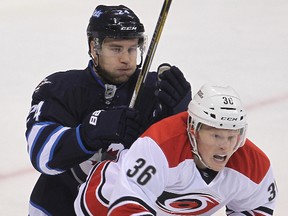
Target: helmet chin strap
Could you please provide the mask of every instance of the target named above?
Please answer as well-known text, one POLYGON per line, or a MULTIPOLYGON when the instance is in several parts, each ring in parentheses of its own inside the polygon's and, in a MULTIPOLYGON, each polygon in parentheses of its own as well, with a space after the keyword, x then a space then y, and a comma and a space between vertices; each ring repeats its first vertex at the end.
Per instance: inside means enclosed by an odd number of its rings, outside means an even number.
MULTIPOLYGON (((99 68, 98 64, 96 64, 94 57, 91 53, 90 50, 88 53, 91 58, 92 61, 95 68, 96 69, 98 70, 98 66, 99 68)), ((98 54, 97 53, 97 55, 98 55, 98 54)), ((99 56, 98 57, 99 59, 99 56)))
MULTIPOLYGON (((190 143, 191 143, 192 149, 192 153, 196 156, 198 161, 206 168, 211 169, 204 161, 200 154, 199 154, 198 150, 197 141, 194 134, 193 133, 192 135, 191 128, 191 121, 190 123, 191 119, 189 117, 187 120, 187 131, 190 143)), ((194 129, 194 133, 197 131, 196 130, 199 131, 201 127, 201 123, 198 128, 198 126, 195 128, 195 126, 193 127, 196 129, 194 129)))
MULTIPOLYGON (((110 84, 114 84, 106 78, 105 74, 105 70, 101 68, 102 67, 98 64, 96 62, 94 56, 90 53, 92 52, 88 52, 88 53, 90 56, 93 63, 93 65, 95 69, 95 73, 97 73, 97 74, 101 79, 104 82, 110 84)), ((96 53, 97 56, 98 54, 98 60, 99 58, 99 54, 96 53)))
POLYGON ((211 169, 204 161, 198 151, 197 142, 194 135, 193 136, 189 130, 187 130, 188 135, 190 142, 192 146, 192 152, 197 158, 200 163, 206 168, 211 169))
MULTIPOLYGON (((105 70, 101 68, 102 67, 98 64, 100 63, 96 63, 95 58, 90 50, 89 49, 88 53, 91 58, 91 59, 93 63, 93 65, 95 69, 95 74, 96 72, 98 76, 106 83, 110 83, 112 82, 108 80, 105 76, 105 70)), ((93 50, 96 52, 94 53, 98 56, 98 60, 100 57, 97 51, 97 46, 101 46, 99 45, 99 41, 94 38, 93 39, 94 43, 95 43, 93 47, 93 50)))

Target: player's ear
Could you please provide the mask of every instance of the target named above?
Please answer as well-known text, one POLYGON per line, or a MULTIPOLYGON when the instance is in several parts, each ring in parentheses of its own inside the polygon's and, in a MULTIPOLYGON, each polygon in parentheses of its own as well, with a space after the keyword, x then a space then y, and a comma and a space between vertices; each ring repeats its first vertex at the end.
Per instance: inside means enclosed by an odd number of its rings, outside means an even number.
POLYGON ((98 57, 97 52, 96 45, 94 40, 91 40, 89 44, 90 48, 89 46, 89 54, 92 59, 94 63, 94 65, 98 65, 98 57))
POLYGON ((95 60, 96 57, 97 59, 96 50, 95 44, 94 40, 91 40, 89 44, 89 50, 91 57, 95 60))
POLYGON ((195 138, 198 139, 199 137, 199 132, 198 130, 195 134, 195 138))
POLYGON ((199 130, 195 131, 195 130, 196 129, 192 128, 191 132, 197 140, 199 137, 199 130))

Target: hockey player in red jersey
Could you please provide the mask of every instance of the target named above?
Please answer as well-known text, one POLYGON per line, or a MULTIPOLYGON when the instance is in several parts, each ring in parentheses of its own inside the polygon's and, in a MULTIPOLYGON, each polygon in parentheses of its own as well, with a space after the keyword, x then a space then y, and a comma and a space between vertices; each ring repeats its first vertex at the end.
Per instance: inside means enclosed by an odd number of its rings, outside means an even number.
POLYGON ((33 94, 30 111, 26 123, 27 128, 26 132, 27 148, 32 165, 41 174, 31 193, 29 205, 29 216, 36 216, 52 215, 57 216, 74 216, 74 201, 78 193, 79 185, 84 182, 90 169, 95 162, 103 159, 103 155, 107 158, 113 158, 119 149, 128 148, 142 133, 151 124, 170 115, 186 110, 191 99, 191 87, 178 67, 173 66, 161 74, 161 80, 158 79, 158 73, 150 71, 147 75, 140 96, 141 100, 132 109, 129 106, 139 75, 145 48, 145 40, 144 27, 135 13, 124 5, 113 6, 99 5, 94 11, 87 28, 87 36, 89 48, 90 61, 85 69, 71 70, 53 73, 47 77, 38 85, 33 94))
POLYGON ((74 205, 77 215, 108 215, 112 216, 145 215, 201 215, 210 216, 226 205, 226 214, 232 216, 245 215, 262 216, 273 215, 277 194, 277 190, 269 159, 254 143, 245 137, 247 127, 245 110, 237 93, 230 86, 224 87, 206 84, 198 91, 189 105, 188 111, 167 118, 153 125, 137 139, 129 150, 122 151, 116 161, 104 161, 94 166, 85 183, 81 185, 80 190, 74 205))

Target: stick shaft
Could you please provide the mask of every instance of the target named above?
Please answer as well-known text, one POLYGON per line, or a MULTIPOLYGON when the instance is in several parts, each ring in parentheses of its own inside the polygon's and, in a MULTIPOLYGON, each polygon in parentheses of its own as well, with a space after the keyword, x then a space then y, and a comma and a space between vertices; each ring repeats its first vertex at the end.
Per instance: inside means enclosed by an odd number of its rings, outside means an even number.
POLYGON ((131 99, 129 107, 132 108, 134 107, 136 102, 139 98, 139 93, 141 89, 144 84, 152 62, 157 46, 159 42, 162 31, 167 17, 172 0, 164 0, 164 2, 157 22, 149 48, 142 68, 140 71, 136 85, 131 99))

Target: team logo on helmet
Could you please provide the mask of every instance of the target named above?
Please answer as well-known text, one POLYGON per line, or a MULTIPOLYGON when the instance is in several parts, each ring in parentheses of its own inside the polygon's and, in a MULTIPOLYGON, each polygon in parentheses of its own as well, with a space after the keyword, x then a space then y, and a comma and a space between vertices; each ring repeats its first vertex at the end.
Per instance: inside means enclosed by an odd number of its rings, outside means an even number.
POLYGON ((198 94, 200 98, 203 98, 204 93, 200 90, 196 93, 198 94))
POLYGON ((99 18, 103 12, 100 10, 96 10, 94 11, 92 16, 95 17, 99 18))

